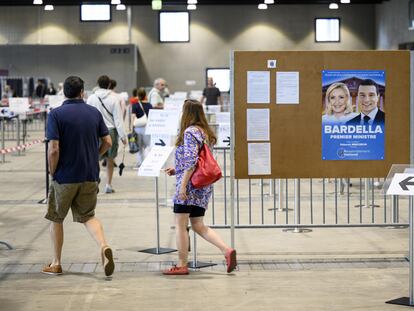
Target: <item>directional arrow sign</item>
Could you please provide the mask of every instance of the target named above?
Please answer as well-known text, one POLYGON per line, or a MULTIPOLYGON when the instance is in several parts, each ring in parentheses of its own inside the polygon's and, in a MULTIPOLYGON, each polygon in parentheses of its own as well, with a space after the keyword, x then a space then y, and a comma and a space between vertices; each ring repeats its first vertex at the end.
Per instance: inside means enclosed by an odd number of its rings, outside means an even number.
POLYGON ((396 173, 393 178, 389 187, 387 191, 387 195, 414 195, 414 174, 412 173, 396 173))
POLYGON ((228 146, 230 146, 230 135, 229 137, 228 135, 226 140, 223 140, 223 143, 228 143, 228 146))
POLYGON ((156 146, 166 146, 165 142, 163 141, 165 140, 159 139, 159 142, 155 143, 156 146))
POLYGON ((414 178, 413 176, 409 176, 411 177, 408 177, 399 183, 399 185, 400 185, 402 189, 407 191, 409 190, 407 186, 414 186, 414 182, 409 182, 414 178))

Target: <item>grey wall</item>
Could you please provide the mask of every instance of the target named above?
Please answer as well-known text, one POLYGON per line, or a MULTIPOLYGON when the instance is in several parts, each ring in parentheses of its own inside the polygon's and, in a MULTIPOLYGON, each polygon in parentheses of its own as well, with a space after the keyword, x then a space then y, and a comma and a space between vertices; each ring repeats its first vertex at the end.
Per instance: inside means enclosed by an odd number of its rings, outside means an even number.
MULTIPOLYGON (((201 6, 191 13, 190 43, 169 43, 159 44, 158 39, 158 12, 153 11, 147 6, 132 6, 132 43, 138 46, 138 85, 151 85, 154 78, 161 77, 166 78, 172 91, 179 90, 202 89, 205 82, 204 72, 206 67, 228 67, 230 50, 360 50, 373 49, 375 45, 375 5, 344 5, 338 10, 329 10, 326 5, 275 5, 266 11, 259 11, 256 6, 201 6), (314 17, 341 17, 341 43, 331 44, 314 42, 314 17), (185 80, 196 80, 196 85, 188 88, 185 84, 185 80)), ((36 7, 2 7, 0 11, 0 44, 6 45, 15 44, 124 44, 128 43, 127 11, 113 11, 113 21, 109 23, 79 23, 79 7, 56 7, 54 12, 46 12, 36 7)), ((26 73, 33 76, 30 64, 30 51, 20 56, 29 59, 24 61, 26 73)), ((87 63, 94 55, 80 53, 79 57, 87 63)), ((111 57, 102 66, 103 70, 110 68, 111 57)), ((125 72, 106 72, 118 77, 125 72)), ((5 63, 4 56, 0 54, 0 64, 5 63)), ((9 75, 17 75, 12 66, 9 75)), ((119 85, 129 91, 130 85, 119 85)), ((91 72, 91 77, 100 74, 101 72, 91 72)), ((46 71, 41 76, 51 76, 46 71)), ((15 68, 20 66, 17 58, 15 68)), ((183 6, 172 9, 184 9, 183 6)), ((36 68, 36 73, 43 68, 36 68)))
POLYGON ((96 85, 97 77, 103 74, 108 74, 127 90, 132 89, 136 84, 136 71, 137 67, 136 60, 137 50, 134 45, 86 45, 0 45, 0 68, 9 69, 9 76, 20 76, 49 77, 57 88, 57 83, 64 80, 68 75, 79 75, 85 82, 85 89, 90 90, 96 85))
POLYGON ((414 42, 414 30, 409 30, 408 0, 389 0, 391 1, 385 2, 381 5, 377 5, 376 10, 376 49, 398 49, 398 45, 401 43, 414 42))

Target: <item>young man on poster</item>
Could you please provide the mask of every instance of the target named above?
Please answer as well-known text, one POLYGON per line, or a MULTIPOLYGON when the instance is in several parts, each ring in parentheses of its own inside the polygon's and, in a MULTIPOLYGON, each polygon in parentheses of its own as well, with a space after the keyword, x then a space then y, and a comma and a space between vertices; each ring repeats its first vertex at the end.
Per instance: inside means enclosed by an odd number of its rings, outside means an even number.
POLYGON ((361 112, 358 116, 348 121, 346 124, 353 125, 383 125, 385 121, 385 113, 378 108, 379 95, 378 86, 374 81, 370 79, 366 79, 361 82, 358 88, 358 92, 357 94, 361 112))

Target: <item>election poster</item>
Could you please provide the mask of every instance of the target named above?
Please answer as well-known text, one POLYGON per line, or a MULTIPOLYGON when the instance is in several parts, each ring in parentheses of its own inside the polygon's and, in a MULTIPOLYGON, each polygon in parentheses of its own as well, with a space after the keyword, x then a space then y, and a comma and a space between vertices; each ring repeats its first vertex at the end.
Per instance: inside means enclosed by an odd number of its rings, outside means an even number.
POLYGON ((385 160, 385 131, 386 127, 385 116, 386 107, 385 98, 386 82, 384 70, 322 70, 322 160, 385 160))

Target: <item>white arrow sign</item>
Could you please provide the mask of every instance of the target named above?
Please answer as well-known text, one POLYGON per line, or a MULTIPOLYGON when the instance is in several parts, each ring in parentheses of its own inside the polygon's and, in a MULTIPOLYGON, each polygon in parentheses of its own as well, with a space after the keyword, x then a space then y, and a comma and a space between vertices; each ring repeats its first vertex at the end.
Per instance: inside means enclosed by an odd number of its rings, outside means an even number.
POLYGON ((396 173, 393 178, 389 187, 386 194, 389 195, 414 195, 414 174, 412 173, 396 173))

